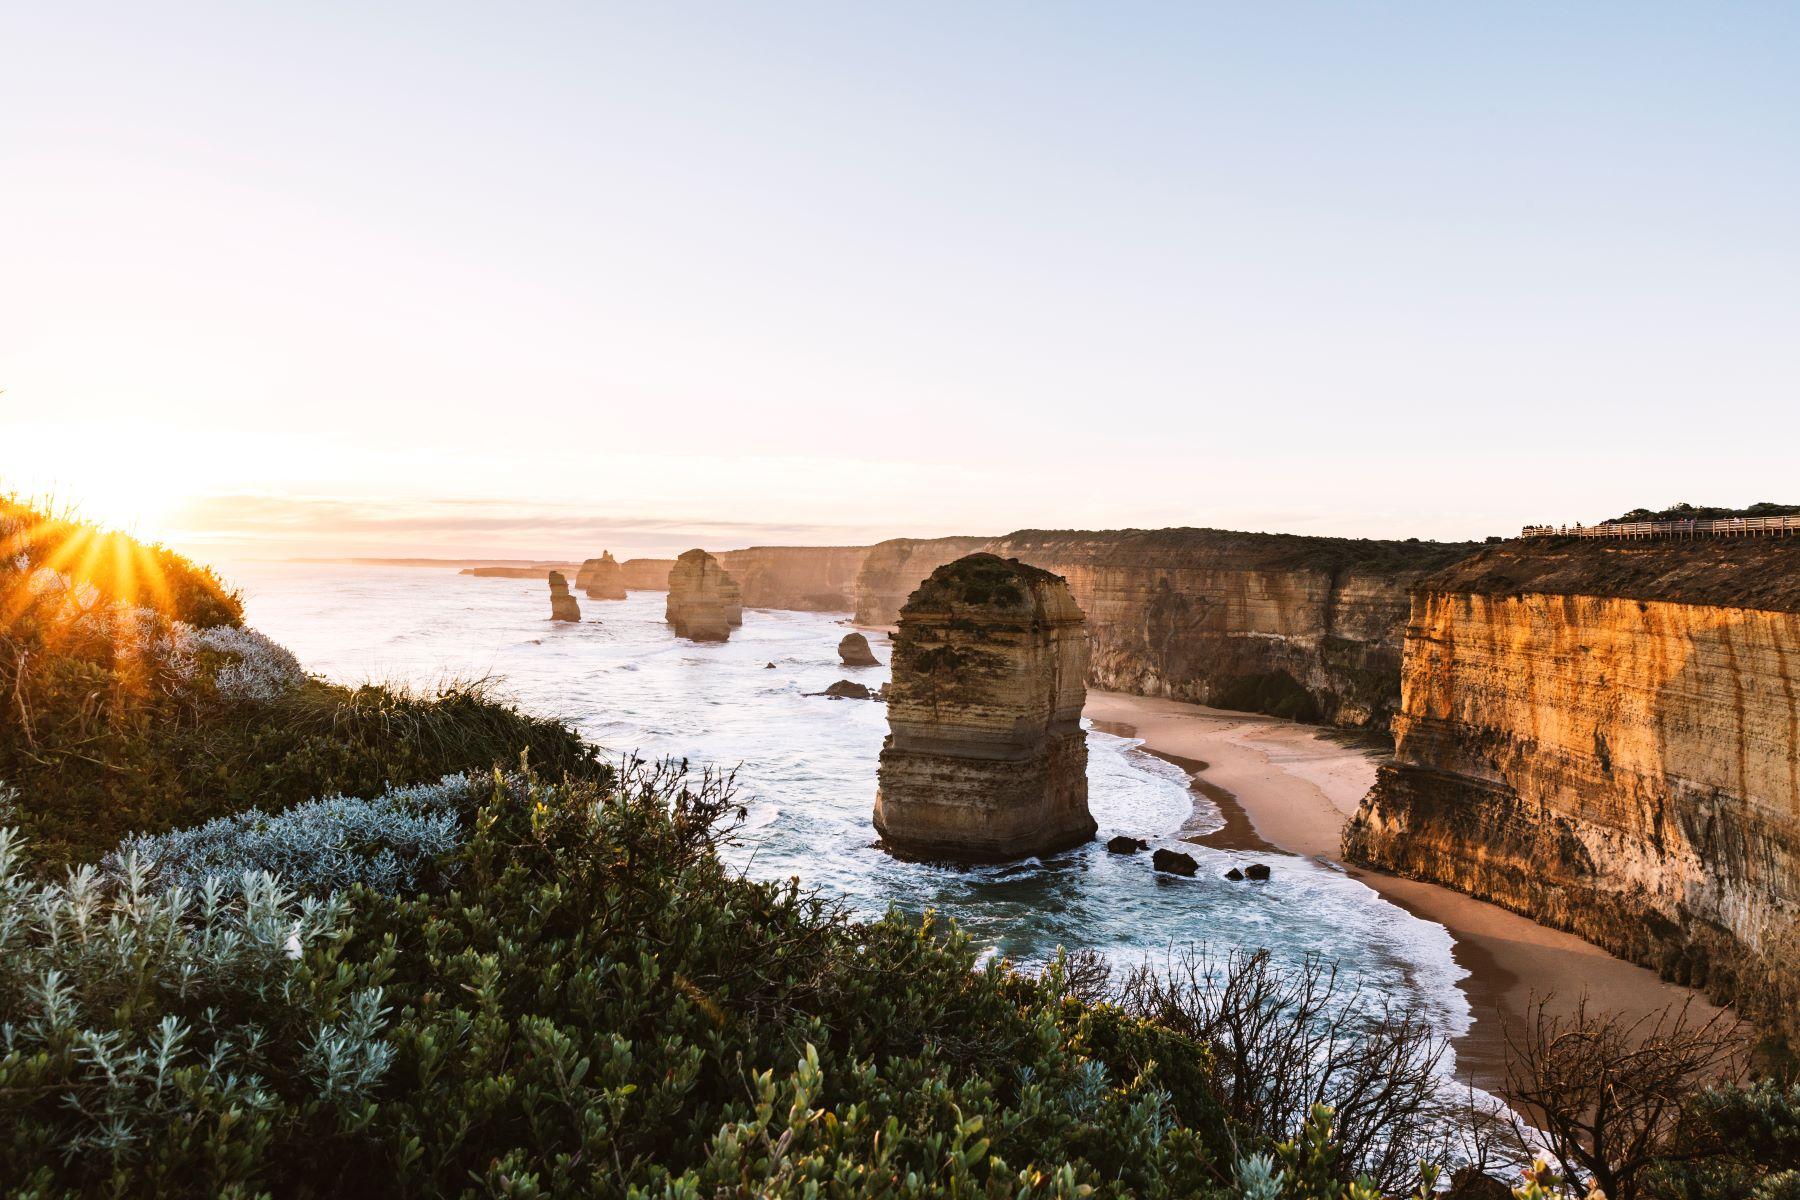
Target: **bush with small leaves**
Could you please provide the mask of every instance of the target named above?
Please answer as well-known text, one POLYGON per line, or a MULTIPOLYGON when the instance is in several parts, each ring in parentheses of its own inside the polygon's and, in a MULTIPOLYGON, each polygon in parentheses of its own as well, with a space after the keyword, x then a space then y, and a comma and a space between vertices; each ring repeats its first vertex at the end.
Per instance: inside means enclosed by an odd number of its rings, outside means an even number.
POLYGON ((216 819, 196 827, 126 839, 106 862, 115 872, 134 859, 160 884, 198 888, 212 875, 234 879, 249 871, 275 873, 288 885, 309 893, 324 893, 361 884, 383 892, 409 891, 436 881, 442 872, 438 860, 454 851, 461 841, 460 815, 495 783, 458 773, 431 784, 389 790, 372 799, 338 795, 308 801, 278 813, 246 812, 216 819))
POLYGON ((137 863, 128 861, 116 879, 84 866, 57 884, 28 879, 18 832, 0 828, 0 1129, 0 1174, 11 1194, 251 1195, 281 1185, 280 1165, 299 1153, 318 1163, 322 1183, 335 1147, 359 1141, 377 1112, 373 1098, 395 1054, 384 1037, 390 1017, 382 995, 385 958, 379 951, 348 961, 349 905, 343 898, 299 899, 266 874, 250 874, 230 883, 215 878, 199 891, 155 888, 137 863))

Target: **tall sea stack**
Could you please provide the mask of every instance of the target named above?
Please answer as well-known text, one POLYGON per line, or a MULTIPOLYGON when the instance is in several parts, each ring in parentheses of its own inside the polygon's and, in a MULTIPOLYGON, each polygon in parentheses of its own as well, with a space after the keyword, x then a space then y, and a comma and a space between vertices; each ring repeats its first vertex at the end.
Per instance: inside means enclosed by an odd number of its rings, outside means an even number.
POLYGON ((701 549, 693 549, 681 555, 669 572, 666 618, 679 636, 698 641, 724 641, 728 639, 733 616, 738 614, 736 585, 714 557, 701 549))
POLYGON ((551 620, 579 623, 580 613, 577 601, 570 592, 565 576, 559 571, 549 571, 548 580, 551 598, 551 620))
POLYGON ((603 551, 601 558, 584 560, 577 574, 575 583, 590 599, 623 600, 627 598, 623 574, 620 564, 608 551, 603 551))
POLYGON ((913 857, 998 861, 1060 851, 1091 839, 1097 828, 1087 805, 1085 734, 1080 726, 1087 662, 1084 616, 1061 577, 993 554, 973 554, 937 568, 901 608, 888 696, 890 731, 881 755, 874 824, 891 850, 913 857))

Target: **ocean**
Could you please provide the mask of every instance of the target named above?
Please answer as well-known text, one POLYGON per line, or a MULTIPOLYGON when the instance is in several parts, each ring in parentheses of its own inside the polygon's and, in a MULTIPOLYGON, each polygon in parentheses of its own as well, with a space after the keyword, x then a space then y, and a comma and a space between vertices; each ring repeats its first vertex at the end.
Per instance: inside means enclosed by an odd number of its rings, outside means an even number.
MULTIPOLYGON (((757 880, 800 879, 865 917, 933 910, 960 923, 987 955, 1039 966, 1060 947, 1098 950, 1119 964, 1160 963, 1186 950, 1266 949, 1279 961, 1327 958, 1370 999, 1414 1004, 1447 1036, 1466 1032, 1471 1018, 1447 931, 1398 908, 1334 867, 1287 855, 1234 853, 1181 843, 1177 835, 1220 825, 1218 810, 1190 789, 1185 771, 1098 729, 1088 731, 1090 806, 1100 827, 1098 840, 1071 852, 999 866, 959 867, 900 862, 876 847, 871 812, 887 712, 881 703, 813 696, 840 678, 876 686, 887 681, 887 668, 844 668, 836 655, 849 615, 750 610, 727 644, 695 644, 675 638, 663 620, 664 592, 633 591, 624 602, 581 600, 580 624, 551 623, 547 587, 539 580, 471 578, 448 569, 263 563, 232 568, 229 577, 246 590, 249 622, 289 647, 311 671, 340 682, 378 681, 426 687, 449 678, 483 677, 528 712, 564 719, 613 756, 672 757, 734 771, 747 818, 723 853, 733 866, 757 880), (1148 854, 1114 855, 1102 843, 1119 832, 1187 850, 1201 863, 1196 879, 1153 873, 1148 854), (1230 883, 1223 872, 1254 859, 1274 867, 1267 884, 1230 883)), ((887 662, 890 646, 871 634, 877 657, 887 662)))

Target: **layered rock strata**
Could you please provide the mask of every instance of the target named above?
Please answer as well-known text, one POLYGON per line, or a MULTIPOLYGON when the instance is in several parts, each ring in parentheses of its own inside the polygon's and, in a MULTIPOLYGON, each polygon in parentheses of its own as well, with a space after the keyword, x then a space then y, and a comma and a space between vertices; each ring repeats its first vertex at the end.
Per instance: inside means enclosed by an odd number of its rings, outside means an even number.
POLYGON ((735 586, 714 557, 703 550, 693 549, 679 556, 668 575, 668 595, 665 612, 666 619, 679 636, 697 641, 726 641, 732 625, 729 597, 735 593, 735 586))
POLYGON ((623 561, 620 565, 622 582, 627 589, 665 591, 669 586, 669 576, 676 563, 674 559, 632 558, 623 561))
POLYGON ((854 621, 861 625, 890 626, 897 623, 900 610, 914 590, 938 568, 959 558, 985 549, 994 539, 986 537, 950 537, 931 539, 902 538, 887 540, 865 550, 852 589, 854 621))
POLYGON ((1385 728, 1400 700, 1400 661, 1412 586, 1430 573, 1475 551, 1475 544, 1355 540, 1195 529, 1089 532, 1022 531, 990 543, 988 550, 1063 576, 1087 618, 1091 645, 1090 682, 1103 688, 1354 727, 1385 728))
POLYGON ((870 547, 754 547, 720 552, 716 555, 725 569, 741 584, 744 604, 749 607, 802 611, 847 612, 853 610, 856 578, 870 547))
POLYGON ((742 590, 734 578, 727 572, 722 572, 722 578, 720 582, 720 601, 725 613, 727 623, 732 627, 740 627, 743 622, 742 615, 743 607, 742 590))
POLYGON ((890 732, 881 755, 874 823, 890 850, 914 857, 996 861, 1054 852, 1088 841, 1097 830, 1087 804, 1085 735, 1079 721, 1085 698, 1087 645, 1082 614, 1063 579, 1021 563, 979 553, 940 567, 915 591, 901 611, 888 696, 890 732))
POLYGON ((591 599, 622 600, 628 598, 621 565, 608 551, 603 551, 601 558, 585 560, 576 576, 575 585, 591 599))
POLYGON ((580 613, 577 601, 571 593, 565 576, 559 571, 550 571, 547 576, 551 601, 551 620, 577 623, 580 619, 580 613))
POLYGON ((1414 595, 1407 632, 1395 753, 1345 834, 1345 853, 1356 860, 1456 887, 1573 932, 1800 1034, 1800 540, 1637 543, 1543 539, 1494 547, 1425 581, 1414 595))

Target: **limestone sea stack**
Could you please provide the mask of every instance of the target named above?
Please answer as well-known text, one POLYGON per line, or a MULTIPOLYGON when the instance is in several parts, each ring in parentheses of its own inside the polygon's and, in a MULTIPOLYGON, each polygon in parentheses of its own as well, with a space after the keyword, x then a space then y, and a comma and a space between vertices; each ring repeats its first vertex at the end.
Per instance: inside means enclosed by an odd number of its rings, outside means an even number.
POLYGON ((727 602, 728 594, 735 599, 735 586, 714 557, 701 549, 693 549, 679 556, 668 575, 668 597, 664 614, 679 636, 696 641, 727 641, 732 623, 727 602))
POLYGON ((559 571, 549 571, 548 577, 551 599, 551 619, 557 621, 580 622, 580 613, 577 601, 571 593, 565 576, 559 571))
POLYGON ((1060 576, 989 554, 973 554, 937 568, 900 609, 889 697, 890 732, 881 755, 874 822, 890 850, 913 857, 998 861, 1065 850, 1093 838, 1097 828, 1087 804, 1085 736, 1079 722, 1085 699, 1087 652, 1084 617, 1060 576))
POLYGON ((874 655, 865 636, 857 632, 846 634, 839 644, 838 649, 843 665, 854 667, 880 666, 879 661, 874 655))
POLYGON ((627 598, 626 589, 621 566, 609 551, 603 551, 601 558, 585 560, 577 574, 575 583, 590 599, 623 600, 627 598))

